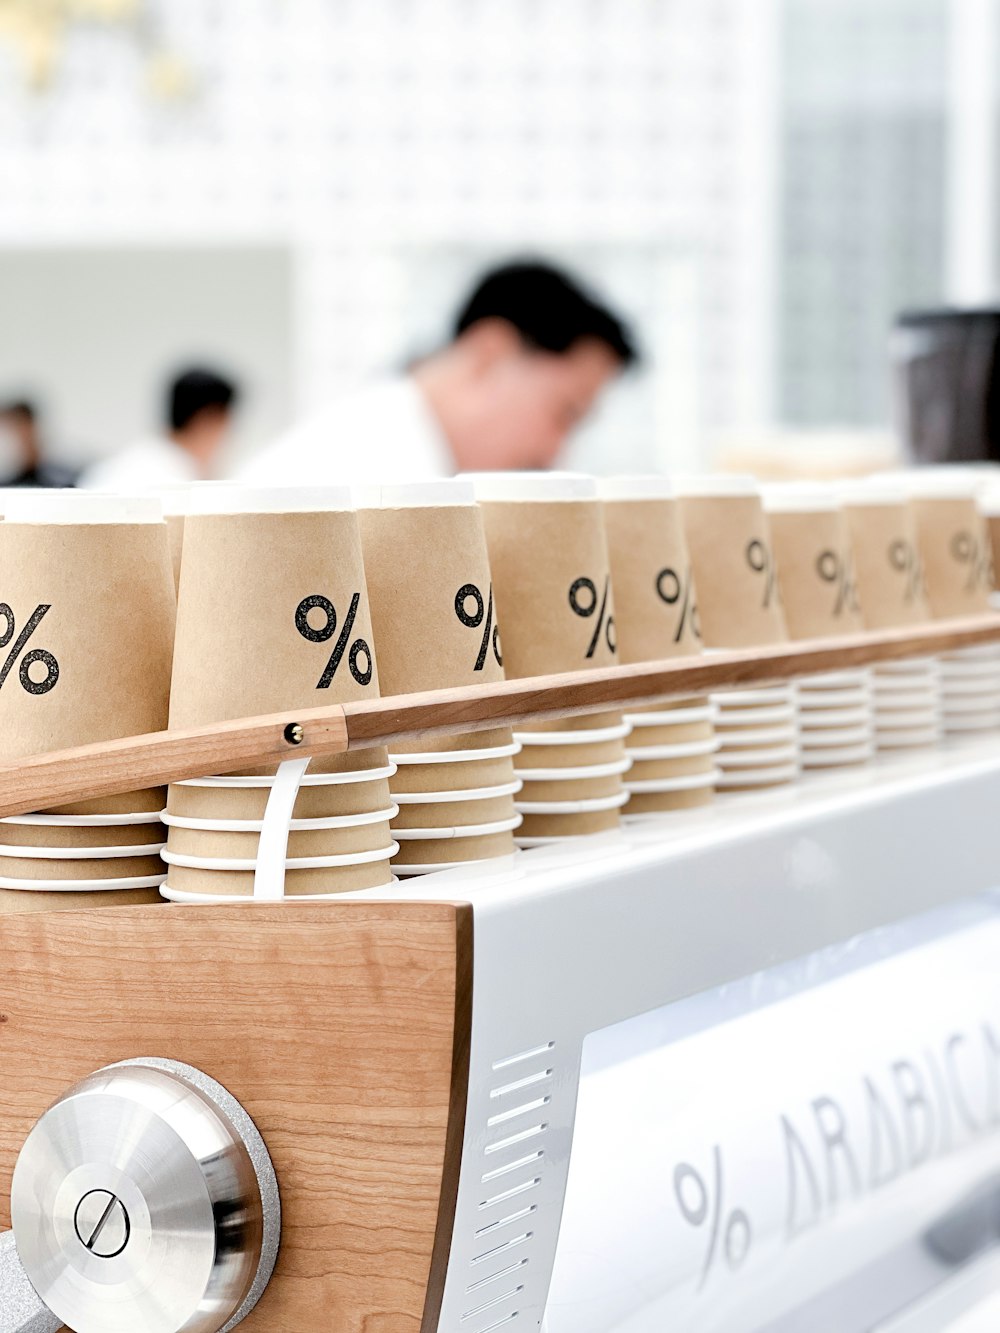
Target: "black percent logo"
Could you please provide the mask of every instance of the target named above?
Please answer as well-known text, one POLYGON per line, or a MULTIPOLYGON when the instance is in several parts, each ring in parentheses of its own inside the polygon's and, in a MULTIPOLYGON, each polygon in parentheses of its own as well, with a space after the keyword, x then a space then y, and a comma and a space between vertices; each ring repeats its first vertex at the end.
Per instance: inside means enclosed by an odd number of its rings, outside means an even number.
POLYGON ((747 1214, 740 1208, 727 1212, 724 1197, 723 1162, 720 1148, 716 1145, 713 1150, 714 1180, 711 1190, 695 1168, 684 1162, 674 1169, 674 1189, 677 1202, 685 1221, 694 1228, 700 1228, 708 1223, 709 1239, 698 1285, 699 1292, 708 1280, 718 1256, 720 1237, 726 1263, 731 1271, 737 1270, 746 1258, 752 1242, 752 1228, 747 1214))
POLYGON ((613 616, 606 614, 610 588, 610 574, 605 579, 603 593, 600 599, 594 581, 585 577, 577 578, 568 589, 569 605, 574 614, 586 619, 597 614, 596 626, 586 653, 586 659, 592 658, 600 641, 603 632, 606 644, 612 655, 618 650, 613 616))
POLYGON ((697 607, 693 599, 693 584, 690 567, 683 576, 671 567, 665 567, 658 574, 656 580, 656 590, 659 597, 667 606, 674 607, 680 604, 679 616, 673 642, 681 642, 686 627, 697 637, 701 638, 697 607))
POLYGON ((846 609, 855 612, 859 610, 856 588, 849 560, 845 556, 827 548, 816 559, 816 572, 822 581, 836 586, 836 597, 834 607, 834 616, 840 616, 846 609))
MULTIPOLYGON (((18 676, 23 689, 31 695, 43 695, 49 693, 57 684, 60 673, 59 664, 53 655, 45 649, 37 648, 24 652, 26 646, 41 622, 51 608, 47 603, 37 607, 18 635, 10 652, 0 670, 0 690, 19 660, 18 676), (39 681, 32 678, 31 669, 36 663, 45 666, 45 678, 39 681)), ((16 624, 14 613, 8 604, 0 602, 0 619, 5 625, 0 637, 0 650, 5 649, 15 636, 16 624)))
MULTIPOLYGON (((359 637, 349 644, 360 604, 360 593, 354 593, 342 627, 326 667, 317 685, 316 689, 328 689, 347 651, 350 674, 359 685, 366 686, 371 682, 373 671, 373 660, 371 648, 365 640, 359 637)), ((298 606, 295 615, 295 624, 300 635, 311 642, 328 643, 337 632, 338 615, 333 603, 324 595, 314 594, 303 599, 298 606), (310 613, 315 611, 321 612, 326 620, 322 628, 314 628, 309 619, 310 613)))
POLYGON ((480 589, 474 584, 469 583, 462 586, 456 594, 454 604, 456 616, 464 626, 476 629, 485 623, 482 640, 474 668, 475 671, 483 671, 490 647, 498 665, 503 666, 498 625, 494 623, 494 602, 492 585, 490 585, 487 604, 480 589), (469 611, 470 604, 474 606, 475 610, 469 611))
POLYGON ((904 601, 909 603, 916 601, 923 589, 923 573, 918 552, 912 542, 904 538, 897 538, 891 542, 888 552, 889 563, 896 572, 905 576, 904 601))
POLYGON ((766 543, 759 539, 754 538, 747 544, 745 556, 748 567, 756 574, 761 575, 764 580, 762 603, 763 608, 769 607, 775 599, 777 588, 776 570, 770 549, 766 543))
POLYGON ((965 591, 970 592, 974 591, 980 582, 991 583, 990 568, 990 554, 982 548, 980 543, 974 534, 966 530, 960 530, 954 534, 949 545, 950 554, 958 564, 967 567, 968 573, 965 585, 965 591))

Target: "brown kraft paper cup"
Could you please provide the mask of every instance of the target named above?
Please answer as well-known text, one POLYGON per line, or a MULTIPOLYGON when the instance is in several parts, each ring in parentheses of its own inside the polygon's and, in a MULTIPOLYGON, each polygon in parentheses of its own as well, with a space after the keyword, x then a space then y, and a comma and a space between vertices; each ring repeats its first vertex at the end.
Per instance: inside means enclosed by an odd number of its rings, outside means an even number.
POLYGON ((759 496, 754 494, 714 495, 685 495, 681 501, 686 537, 699 599, 699 618, 704 646, 716 649, 749 647, 784 642, 787 636, 779 595, 776 566, 767 519, 759 496))
MULTIPOLYGON (((455 686, 503 682, 501 636, 481 513, 471 500, 467 503, 418 505, 360 509, 359 516, 367 578, 384 694, 399 695, 455 686)), ((476 749, 510 745, 510 729, 497 728, 488 732, 419 738, 400 742, 400 753, 476 749)))
POLYGON ((0 878, 28 880, 62 881, 77 880, 106 880, 140 878, 165 874, 165 866, 158 855, 131 857, 80 859, 19 858, 0 854, 0 878))
POLYGON ((692 809, 713 804, 715 797, 714 787, 707 787, 682 791, 658 793, 636 793, 631 796, 625 811, 626 815, 660 814, 678 810, 692 809))
MULTIPOLYGON (((263 820, 271 789, 267 787, 249 788, 199 787, 176 784, 170 788, 168 803, 170 813, 184 818, 225 820, 263 820)), ((300 787, 293 810, 294 819, 324 818, 371 813, 388 808, 391 803, 387 778, 374 781, 300 787)))
POLYGON ((166 840, 166 827, 158 822, 153 824, 96 827, 50 826, 0 823, 0 846, 46 847, 51 848, 90 848, 163 844, 166 840))
POLYGON ((937 619, 981 615, 990 613, 991 569, 991 545, 986 525, 973 499, 962 497, 916 497, 911 502, 915 518, 928 602, 932 615, 937 619))
POLYGON ((622 738, 610 741, 587 744, 526 746, 516 758, 515 768, 520 776, 534 769, 551 769, 584 767, 625 761, 626 755, 626 742, 622 738))
POLYGON ((58 892, 11 890, 0 890, 0 915, 46 911, 116 907, 139 905, 162 905, 162 900, 157 889, 141 890, 108 890, 81 892, 58 892))
POLYGON ((402 764, 390 782, 393 794, 410 794, 473 790, 506 784, 514 780, 514 770, 510 759, 506 757, 498 760, 431 764, 402 764))
POLYGON ((514 849, 513 836, 511 832, 472 837, 445 839, 408 840, 400 843, 400 851, 393 859, 393 864, 407 866, 461 863, 470 861, 491 859, 512 854, 514 849))
POLYGON ((626 749, 630 753, 643 748, 684 744, 711 740, 715 734, 714 726, 710 720, 696 723, 644 727, 634 730, 627 740, 626 749))
MULTIPOLYGON (((366 852, 388 847, 392 841, 388 819, 377 823, 346 828, 312 831, 295 830, 289 833, 287 858, 335 856, 366 852)), ((255 831, 207 831, 172 826, 170 830, 170 852, 186 856, 214 858, 256 859, 261 834, 255 831)))
POLYGON ((510 746, 512 739, 511 728, 493 728, 486 731, 441 734, 433 734, 418 738, 412 738, 393 746, 393 753, 407 754, 436 753, 458 753, 464 750, 475 750, 496 748, 510 746))
POLYGON ((167 794, 166 788, 159 787, 144 789, 140 791, 112 795, 46 808, 45 813, 51 814, 68 815, 150 813, 162 810, 166 804, 167 794))
POLYGON ((613 810, 572 814, 544 815, 525 815, 523 822, 515 835, 519 838, 550 837, 554 838, 585 835, 614 830, 620 826, 620 810, 613 810))
POLYGON ((992 579, 994 590, 1000 590, 1000 514, 991 514, 986 515, 986 522, 990 540, 992 579))
POLYGON ((914 512, 905 501, 888 501, 884 503, 846 503, 844 509, 850 532, 861 612, 865 628, 874 630, 918 625, 930 619, 930 611, 926 601, 914 512))
MULTIPOLYGON (((0 749, 5 760, 160 730, 166 725, 173 634, 174 600, 165 524, 161 522, 31 523, 8 521, 0 524, 0 567, 3 571, 4 612, 0 612, 0 638, 8 631, 14 644, 38 616, 36 627, 0 688, 0 749)), ((147 793, 138 799, 128 796, 73 802, 73 809, 85 814, 146 808, 147 793)), ((13 643, 0 654, 5 661, 13 643)))
POLYGON ((607 728, 620 726, 622 719, 622 712, 617 710, 588 714, 583 714, 565 718, 527 723, 517 729, 520 734, 530 735, 536 732, 601 730, 607 728))
POLYGON ((392 822, 392 829, 450 828, 493 823, 513 818, 515 813, 514 796, 464 801, 448 801, 423 804, 406 804, 399 807, 399 812, 392 822))
MULTIPOLYGON (((364 865, 306 870, 286 870, 285 887, 286 898, 307 898, 311 896, 350 892, 382 886, 391 882, 392 872, 388 861, 380 861, 364 865)), ((171 887, 181 891, 208 896, 236 896, 251 897, 254 889, 254 873, 250 871, 206 871, 177 866, 170 866, 168 882, 171 887)))
POLYGON ((709 755, 675 759, 636 761, 626 777, 626 784, 648 781, 656 781, 691 775, 711 773, 716 765, 716 755, 709 755))
POLYGON ((621 662, 633 663, 701 653, 695 592, 679 501, 671 498, 604 500, 604 510, 615 598, 615 615, 621 662))
POLYGON ((516 798, 518 806, 539 802, 568 801, 586 800, 613 796, 622 791, 622 774, 599 778, 556 780, 533 782, 526 782, 516 798))
POLYGON ((855 580, 849 528, 843 511, 833 508, 793 511, 782 509, 770 512, 768 516, 783 608, 790 639, 797 640, 836 636, 864 629, 855 580))
POLYGON ((179 590, 184 540, 185 515, 167 515, 165 519, 167 528, 169 549, 174 578, 175 590, 179 590))

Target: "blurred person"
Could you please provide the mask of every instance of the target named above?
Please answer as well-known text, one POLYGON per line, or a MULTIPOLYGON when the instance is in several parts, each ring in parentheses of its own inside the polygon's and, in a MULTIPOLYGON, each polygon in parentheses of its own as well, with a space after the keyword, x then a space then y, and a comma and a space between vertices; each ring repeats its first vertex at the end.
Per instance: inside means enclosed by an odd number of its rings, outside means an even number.
POLYGON ((142 490, 151 487, 208 479, 212 477, 221 450, 225 443, 239 399, 239 387, 220 373, 205 368, 191 368, 178 375, 168 384, 163 434, 138 440, 123 450, 97 462, 84 473, 80 484, 86 488, 116 491, 142 490))
POLYGON ((39 410, 36 404, 25 398, 0 405, 0 434, 14 460, 14 474, 0 480, 0 485, 7 487, 71 487, 75 482, 75 473, 70 469, 47 461, 39 410))
POLYGON ((588 294, 570 276, 542 263, 514 263, 490 271, 479 283, 457 316, 451 341, 401 375, 387 377, 349 394, 282 436, 242 468, 241 480, 256 483, 340 484, 361 481, 431 479, 467 471, 549 468, 556 462, 572 430, 589 414, 603 390, 638 359, 630 334, 615 314, 588 294))

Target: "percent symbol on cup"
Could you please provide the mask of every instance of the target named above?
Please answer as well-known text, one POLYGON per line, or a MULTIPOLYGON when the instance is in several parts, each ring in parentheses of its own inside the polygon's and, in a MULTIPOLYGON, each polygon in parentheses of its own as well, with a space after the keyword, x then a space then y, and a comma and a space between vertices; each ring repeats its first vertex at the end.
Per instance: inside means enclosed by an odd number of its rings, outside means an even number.
MULTIPOLYGON (((354 593, 340 633, 325 669, 317 685, 317 689, 329 689, 346 651, 351 675, 360 686, 367 686, 371 682, 373 671, 373 660, 371 648, 363 638, 357 638, 348 646, 354 626, 360 602, 360 593, 354 593), (364 667, 358 665, 363 655, 364 667)), ((305 598, 299 603, 295 615, 296 629, 309 642, 328 643, 337 631, 338 617, 334 604, 323 595, 315 594, 305 598), (312 611, 321 611, 326 623, 319 629, 310 624, 309 616, 312 611)))
POLYGON ((765 583, 762 605, 765 609, 770 606, 775 597, 777 586, 777 575, 770 549, 767 544, 759 539, 754 538, 747 545, 745 554, 748 566, 754 573, 764 575, 765 583))
POLYGON ((888 554, 891 566, 897 572, 907 576, 904 591, 904 602, 914 602, 922 591, 923 585, 923 573, 918 553, 911 542, 903 538, 897 538, 890 545, 888 554))
MULTIPOLYGON (((47 604, 40 604, 19 633, 12 649, 0 669, 0 690, 5 683, 9 674, 20 658, 18 674, 23 689, 33 696, 48 694, 57 684, 60 673, 59 665, 55 657, 45 649, 35 648, 21 655, 38 626, 52 607, 47 604), (32 678, 31 669, 36 664, 44 665, 46 673, 41 681, 32 678)), ((5 649, 14 637, 16 630, 15 617, 11 607, 5 603, 0 603, 0 619, 5 622, 4 632, 0 634, 0 650, 5 649)))
POLYGON ((953 559, 961 565, 968 567, 968 575, 965 586, 965 592, 973 592, 980 580, 990 586, 989 559, 986 552, 982 551, 979 542, 973 534, 965 530, 960 530, 952 537, 949 548, 953 559))
POLYGON ((681 602, 680 612, 673 642, 680 642, 686 628, 690 628, 691 633, 701 638, 697 607, 692 598, 692 582, 690 568, 683 579, 672 567, 666 567, 660 570, 656 580, 656 591, 661 600, 667 605, 672 607, 681 602))
POLYGON ((593 657, 603 632, 608 649, 612 654, 616 653, 617 645, 614 619, 612 615, 606 615, 610 586, 610 574, 605 579, 603 594, 598 612, 598 596, 596 584, 587 577, 578 578, 571 585, 569 591, 569 603, 573 613, 583 618, 589 618, 597 612, 597 624, 586 653, 587 660, 593 657))
POLYGON ((720 1232, 726 1264, 731 1271, 736 1271, 746 1259, 752 1240, 752 1228, 746 1212, 739 1208, 726 1212, 724 1196, 723 1162, 720 1148, 716 1144, 713 1149, 714 1181, 711 1191, 703 1178, 695 1168, 684 1162, 674 1169, 674 1191, 679 1208, 686 1222, 697 1229, 709 1223, 709 1241, 702 1267, 697 1290, 701 1291, 710 1276, 718 1254, 720 1232))
POLYGON ((476 629, 486 621, 481 644, 474 668, 475 671, 483 671, 491 645, 497 665, 503 666, 499 634, 499 626, 493 623, 494 605, 492 583, 490 587, 487 607, 480 589, 474 584, 469 583, 462 586, 456 594, 454 604, 456 615, 463 625, 476 629), (475 610, 470 613, 468 609, 469 601, 475 605, 475 610))
POLYGON ((859 609, 856 589, 848 559, 830 549, 826 549, 816 559, 816 570, 819 576, 824 582, 835 584, 837 589, 833 615, 840 616, 846 608, 857 613, 859 609))

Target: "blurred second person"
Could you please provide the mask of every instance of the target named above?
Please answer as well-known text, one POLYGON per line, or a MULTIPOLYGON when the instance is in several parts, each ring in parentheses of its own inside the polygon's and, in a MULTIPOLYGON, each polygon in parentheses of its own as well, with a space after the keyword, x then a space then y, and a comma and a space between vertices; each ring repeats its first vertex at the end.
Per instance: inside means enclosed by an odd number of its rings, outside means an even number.
POLYGON ((239 399, 239 386, 219 372, 205 368, 191 368, 177 375, 170 383, 167 390, 162 433, 136 441, 119 452, 99 461, 85 472, 79 484, 87 488, 116 491, 131 491, 166 485, 210 479, 216 475, 220 455, 230 430, 239 399))

